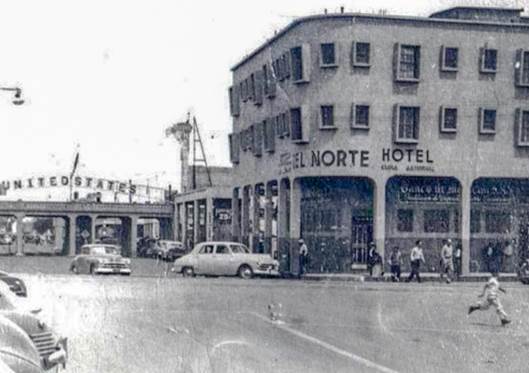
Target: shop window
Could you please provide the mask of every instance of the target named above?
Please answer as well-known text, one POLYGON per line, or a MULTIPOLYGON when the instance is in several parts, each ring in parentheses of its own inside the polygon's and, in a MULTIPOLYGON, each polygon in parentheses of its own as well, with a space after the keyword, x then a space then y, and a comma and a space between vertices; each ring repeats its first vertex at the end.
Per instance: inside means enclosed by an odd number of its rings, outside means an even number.
POLYGON ((334 106, 330 105, 322 105, 320 108, 320 129, 334 129, 336 128, 334 120, 334 106))
POLYGON ((440 131, 444 133, 450 133, 457 132, 457 121, 458 113, 457 108, 449 107, 441 107, 440 112, 440 131))
POLYGON ((400 232, 413 232, 413 228, 414 212, 412 209, 401 209, 397 210, 397 230, 400 232))
POLYGON ((396 113, 395 116, 396 127, 394 133, 394 139, 395 143, 417 143, 419 139, 419 131, 420 107, 413 107, 396 105, 395 108, 396 113))
POLYGON ((480 134, 496 134, 496 110, 492 109, 480 108, 479 113, 479 128, 480 134))
POLYGON ((351 128, 356 129, 369 129, 369 118, 370 106, 362 104, 353 104, 351 110, 351 128))
POLYGON ((481 211, 479 210, 471 210, 470 217, 470 232, 473 233, 479 233, 481 230, 481 211))
POLYGON ((517 145, 521 147, 525 147, 529 146, 529 110, 525 110, 517 109, 515 115, 517 122, 516 129, 517 127, 517 145))
POLYGON ((496 73, 497 69, 497 49, 482 48, 480 51, 480 73, 496 73))
POLYGON ((458 70, 458 48, 452 47, 444 47, 444 45, 441 49, 441 71, 448 71, 453 72, 458 70))
POLYGON ((351 54, 352 61, 352 65, 355 67, 370 67, 370 43, 364 42, 352 42, 352 56, 351 54))
POLYGON ((485 215, 485 228, 487 233, 509 233, 511 229, 511 217, 510 213, 503 211, 487 211, 485 215))
POLYGON ((235 164, 239 163, 240 149, 240 135, 237 133, 231 133, 233 134, 229 134, 230 156, 230 161, 235 164))
POLYGON ((397 58, 396 56, 395 77, 395 81, 408 82, 418 82, 420 75, 420 46, 414 45, 405 45, 397 44, 396 48, 397 58))
POLYGON ((516 52, 515 73, 515 85, 523 87, 529 87, 529 50, 521 50, 521 49, 516 52))
POLYGON ((424 210, 424 232, 431 233, 449 233, 449 210, 435 209, 437 210, 424 210))
POLYGON ((333 43, 324 43, 320 44, 320 63, 321 67, 336 67, 337 65, 335 44, 333 43))

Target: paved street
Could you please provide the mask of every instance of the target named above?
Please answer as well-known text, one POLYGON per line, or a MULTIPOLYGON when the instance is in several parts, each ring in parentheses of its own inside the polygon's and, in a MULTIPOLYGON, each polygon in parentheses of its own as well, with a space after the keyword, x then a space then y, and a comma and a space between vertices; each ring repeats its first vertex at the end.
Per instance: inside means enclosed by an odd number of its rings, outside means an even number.
POLYGON ((246 281, 228 278, 134 277, 47 275, 21 275, 27 281, 31 302, 43 306, 43 313, 69 337, 71 355, 67 371, 79 373, 108 372, 430 372, 462 371, 469 372, 523 371, 526 367, 526 356, 529 351, 528 288, 517 284, 508 284, 509 294, 503 297, 506 309, 513 317, 514 323, 503 329, 492 311, 466 316, 468 303, 475 299, 481 284, 420 284, 334 283, 258 279, 246 281), (268 303, 282 303, 283 323, 271 323, 266 316, 268 303))

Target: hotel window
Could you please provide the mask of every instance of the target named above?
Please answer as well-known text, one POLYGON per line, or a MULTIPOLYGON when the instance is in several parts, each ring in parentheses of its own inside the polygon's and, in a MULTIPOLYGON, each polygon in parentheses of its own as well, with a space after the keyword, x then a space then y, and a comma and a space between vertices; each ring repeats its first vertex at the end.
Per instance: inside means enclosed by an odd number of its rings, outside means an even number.
POLYGON ((443 133, 452 133, 457 132, 457 108, 447 107, 441 107, 440 112, 440 131, 443 133))
POLYGON ((303 135, 302 116, 302 112, 301 108, 293 108, 291 109, 290 110, 290 119, 291 131, 290 129, 291 137, 292 141, 302 141, 304 133, 303 135))
POLYGON ((444 45, 441 49, 441 57, 442 55, 441 62, 441 70, 444 71, 457 71, 458 67, 458 48, 452 47, 444 47, 444 45))
POLYGON ((412 107, 396 105, 396 120, 396 127, 394 133, 394 139, 395 143, 417 143, 419 139, 419 131, 420 109, 419 107, 412 107))
POLYGON ((418 82, 420 75, 420 46, 412 45, 403 45, 397 44, 397 55, 396 70, 395 81, 412 82, 418 82))
POLYGON ((352 63, 354 67, 370 67, 370 43, 364 42, 353 42, 352 47, 352 63))
POLYGON ((260 157, 262 155, 263 141, 263 127, 264 127, 262 122, 260 122, 252 126, 253 130, 253 153, 256 157, 260 157))
POLYGON ((414 212, 412 209, 401 209, 397 210, 397 230, 400 232, 413 232, 413 228, 414 212))
POLYGON ((525 87, 529 87, 529 51, 520 49, 516 52, 515 73, 515 82, 517 86, 525 87))
POLYGON ((291 49, 290 52, 291 76, 294 83, 300 84, 301 83, 305 83, 309 81, 310 69, 310 45, 306 44, 301 45, 303 46, 298 46, 291 49))
POLYGON ((480 71, 483 73, 496 73, 497 69, 497 49, 482 48, 480 51, 480 71))
POLYGON ((336 52, 336 48, 334 43, 324 43, 320 45, 321 56, 320 61, 321 67, 333 67, 337 66, 336 52))
POLYGON ((479 130, 480 134, 496 134, 496 110, 491 109, 479 108, 479 130))
POLYGON ((288 53, 284 53, 281 58, 283 62, 282 63, 284 71, 284 78, 286 79, 290 78, 291 74, 290 58, 290 54, 288 53))
POLYGON ((424 232, 431 233, 449 233, 449 210, 435 209, 437 210, 424 210, 424 232))
POLYGON ((263 101, 264 81, 263 77, 263 73, 260 69, 254 74, 254 103, 257 107, 258 106, 262 105, 263 101))
POLYGON ((275 122, 274 118, 268 118, 264 123, 264 143, 265 151, 266 151, 270 153, 275 151, 275 122))
POLYGON ((486 211, 485 216, 485 229, 487 233, 509 233, 511 229, 511 215, 509 212, 501 211, 486 211))
POLYGON ((322 105, 320 108, 320 129, 334 129, 336 128, 334 120, 334 106, 330 105, 322 105))
POLYGON ((516 129, 517 127, 517 145, 521 147, 525 147, 529 146, 529 110, 516 109, 516 115, 515 115, 517 122, 516 129))
POLYGON ((351 110, 351 128, 356 129, 369 129, 369 115, 370 109, 369 105, 353 104, 351 110))
POLYGON ((249 86, 248 91, 249 99, 252 100, 255 98, 255 77, 253 73, 250 75, 249 82, 249 86))

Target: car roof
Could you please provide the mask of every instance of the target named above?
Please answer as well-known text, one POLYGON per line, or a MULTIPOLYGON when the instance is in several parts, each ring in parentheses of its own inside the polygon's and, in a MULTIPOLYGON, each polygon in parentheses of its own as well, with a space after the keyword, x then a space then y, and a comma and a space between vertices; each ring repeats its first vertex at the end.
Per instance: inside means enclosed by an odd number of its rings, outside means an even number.
POLYGON ((238 242, 226 241, 206 241, 198 244, 196 245, 216 245, 223 244, 234 245, 232 244, 239 245, 247 246, 243 244, 238 242))

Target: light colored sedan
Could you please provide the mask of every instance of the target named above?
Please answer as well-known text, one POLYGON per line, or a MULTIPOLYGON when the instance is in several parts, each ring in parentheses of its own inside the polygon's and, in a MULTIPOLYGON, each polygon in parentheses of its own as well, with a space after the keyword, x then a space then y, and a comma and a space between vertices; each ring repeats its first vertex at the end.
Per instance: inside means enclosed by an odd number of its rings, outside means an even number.
POLYGON ((74 258, 70 266, 70 270, 77 274, 85 273, 88 274, 114 274, 129 275, 131 274, 130 259, 121 257, 120 251, 121 253, 120 246, 104 244, 90 244, 81 247, 81 253, 74 258))
POLYGON ((196 245, 190 253, 174 261, 173 272, 180 273, 187 277, 193 276, 198 274, 203 275, 236 275, 246 279, 255 275, 278 276, 279 262, 267 254, 254 254, 245 246, 239 243, 233 242, 204 242, 196 245))

